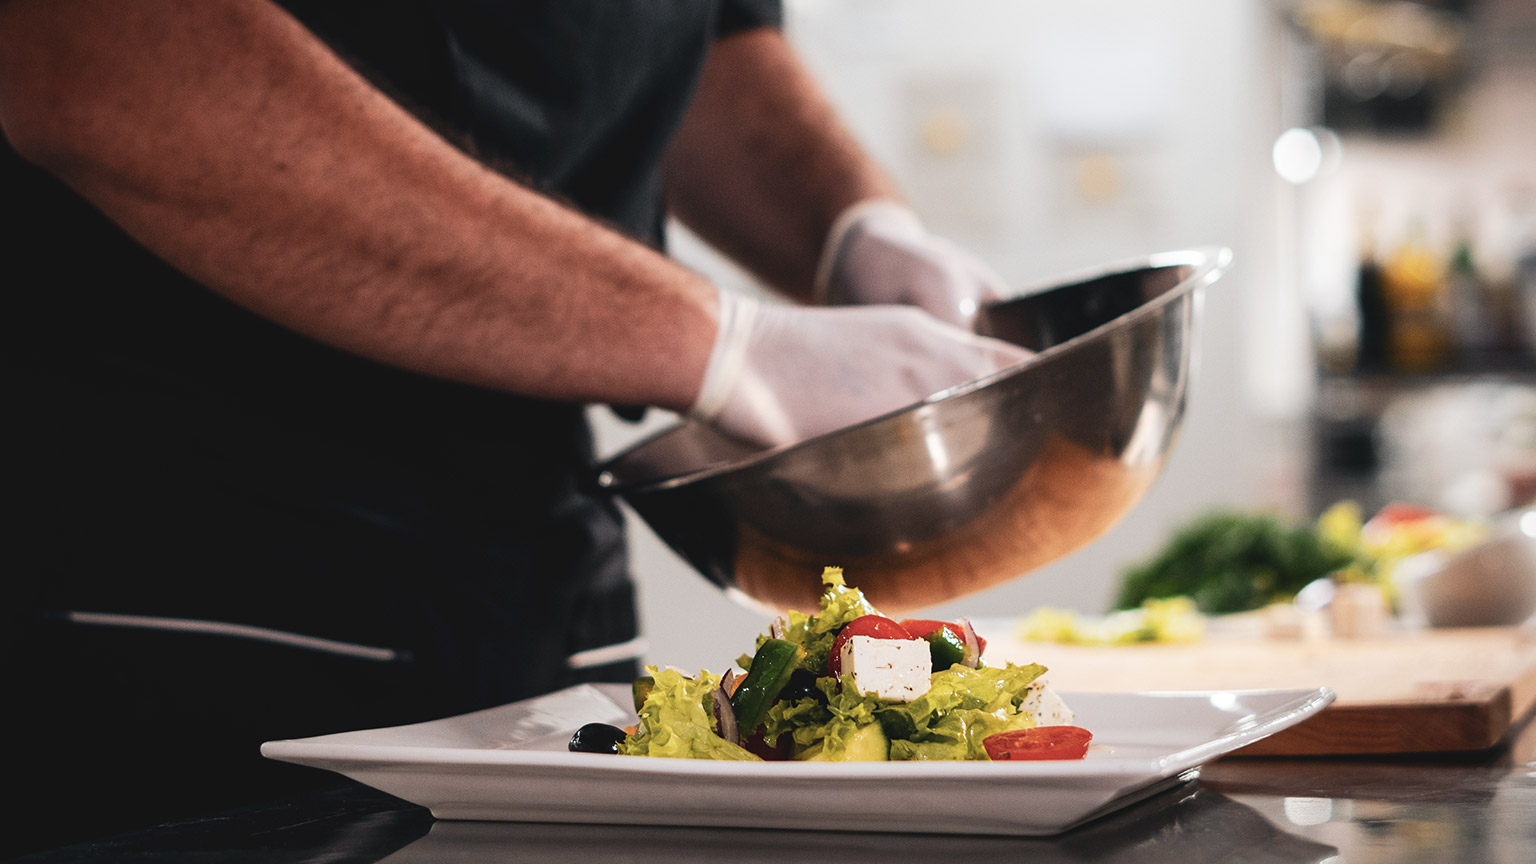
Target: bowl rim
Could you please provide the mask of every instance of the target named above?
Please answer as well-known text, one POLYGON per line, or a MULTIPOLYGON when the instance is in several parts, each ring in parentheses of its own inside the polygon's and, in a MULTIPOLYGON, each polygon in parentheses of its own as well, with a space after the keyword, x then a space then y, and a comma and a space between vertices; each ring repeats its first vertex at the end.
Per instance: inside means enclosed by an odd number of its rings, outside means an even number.
POLYGON ((666 477, 620 482, 613 473, 611 467, 635 452, 687 425, 683 420, 647 436, 604 459, 595 471, 595 486, 601 491, 617 495, 668 490, 787 458, 787 454, 940 403, 956 399, 1010 377, 1018 376, 1042 363, 1071 352, 1100 333, 1128 321, 1143 319, 1190 293, 1216 282, 1231 265, 1233 250, 1223 245, 1205 245, 1153 253, 1068 272, 1056 277, 1013 292, 996 303, 1006 303, 1060 288, 1122 273, 1176 266, 1191 266, 1192 273, 1154 299, 1092 329, 1036 354, 1028 361, 937 392, 921 400, 859 422, 794 443, 757 451, 741 458, 666 477))

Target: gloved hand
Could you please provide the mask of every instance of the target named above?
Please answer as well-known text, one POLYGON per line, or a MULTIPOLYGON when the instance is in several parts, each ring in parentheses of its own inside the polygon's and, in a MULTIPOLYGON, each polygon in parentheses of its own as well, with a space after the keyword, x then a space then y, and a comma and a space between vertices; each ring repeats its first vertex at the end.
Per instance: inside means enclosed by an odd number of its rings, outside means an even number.
POLYGON ((719 328, 702 384, 688 414, 737 437, 769 447, 793 443, 866 420, 919 401, 930 395, 1027 360, 1033 354, 1006 342, 979 336, 942 322, 913 306, 881 306, 825 308, 766 303, 721 290, 719 328))
POLYGON ((1001 278, 977 258, 951 242, 931 235, 909 208, 890 200, 874 200, 855 205, 840 216, 829 233, 814 283, 817 298, 830 305, 899 304, 918 306, 940 319, 972 330, 979 305, 1001 298, 1007 290, 1001 278))

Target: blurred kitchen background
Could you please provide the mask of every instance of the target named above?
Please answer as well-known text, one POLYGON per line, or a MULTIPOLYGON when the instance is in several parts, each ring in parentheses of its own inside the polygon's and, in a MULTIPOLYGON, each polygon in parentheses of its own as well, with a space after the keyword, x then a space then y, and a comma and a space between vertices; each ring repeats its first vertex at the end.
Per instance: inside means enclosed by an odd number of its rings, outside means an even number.
MULTIPOLYGON (((1122 569, 1155 553, 1177 527, 1212 508, 1233 507, 1309 521, 1338 499, 1355 499, 1367 513, 1390 500, 1408 500, 1471 517, 1497 513, 1536 494, 1536 0, 1076 0, 1070 3, 1015 0, 787 0, 788 31, 852 127, 902 184, 933 230, 974 250, 1020 289, 1159 250, 1220 243, 1235 250, 1235 266, 1206 296, 1199 367, 1185 425, 1163 476, 1130 517, 1086 549, 1026 577, 933 610, 934 617, 1008 617, 1044 606, 1106 612, 1122 569)), ((650 662, 716 668, 747 648, 766 620, 708 585, 632 517, 632 543, 650 662)), ((674 254, 732 289, 755 291, 752 280, 674 227, 674 254)), ((609 453, 669 421, 657 413, 636 427, 596 410, 600 448, 609 453)))

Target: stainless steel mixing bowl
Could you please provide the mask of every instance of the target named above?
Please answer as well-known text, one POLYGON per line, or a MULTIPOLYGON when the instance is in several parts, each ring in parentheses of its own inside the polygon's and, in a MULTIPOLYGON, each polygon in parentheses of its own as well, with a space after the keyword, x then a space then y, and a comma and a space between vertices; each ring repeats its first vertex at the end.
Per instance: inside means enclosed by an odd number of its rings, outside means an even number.
POLYGON ((1226 248, 1198 248, 1164 253, 1082 274, 989 306, 980 314, 978 330, 1040 352, 1031 362, 946 391, 895 412, 782 449, 756 450, 695 422, 682 423, 625 451, 601 466, 596 482, 630 504, 660 537, 711 581, 743 601, 771 609, 814 609, 823 566, 837 565, 885 612, 901 612, 949 600, 1023 575, 1096 539, 1136 505, 1163 466, 1183 416, 1194 366, 1201 290, 1219 277, 1231 260, 1226 248))

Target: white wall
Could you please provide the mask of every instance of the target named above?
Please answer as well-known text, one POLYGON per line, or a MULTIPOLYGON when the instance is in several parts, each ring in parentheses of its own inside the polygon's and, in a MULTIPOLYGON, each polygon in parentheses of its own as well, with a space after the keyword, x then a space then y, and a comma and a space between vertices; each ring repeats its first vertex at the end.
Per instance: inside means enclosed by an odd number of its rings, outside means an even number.
MULTIPOLYGON (((1060 274, 1166 249, 1220 243, 1235 249, 1237 266, 1208 293, 1200 368, 1183 433, 1163 476, 1138 509, 1105 537, 1068 558, 1007 585, 932 610, 941 616, 1007 617, 1045 604, 1102 612, 1121 567, 1154 551, 1176 525, 1214 504, 1294 508, 1301 499, 1299 456, 1293 441, 1277 439, 1263 412, 1290 404, 1266 392, 1296 380, 1295 330, 1280 340, 1253 337, 1254 321, 1268 327, 1284 310, 1275 238, 1276 187, 1268 150, 1279 129, 1274 16, 1261 0, 949 0, 789 0, 790 34, 866 146, 898 177, 932 228, 977 251, 1015 285, 1041 284, 1060 274), (1274 357, 1284 360, 1280 375, 1257 373, 1274 357)), ((739 653, 765 624, 759 614, 735 606, 670 553, 634 519, 635 566, 652 662, 718 669, 739 653)), ((685 235, 679 235, 673 253, 727 285, 745 288, 748 280, 685 235)), ((601 447, 610 451, 636 433, 598 414, 601 447)))

